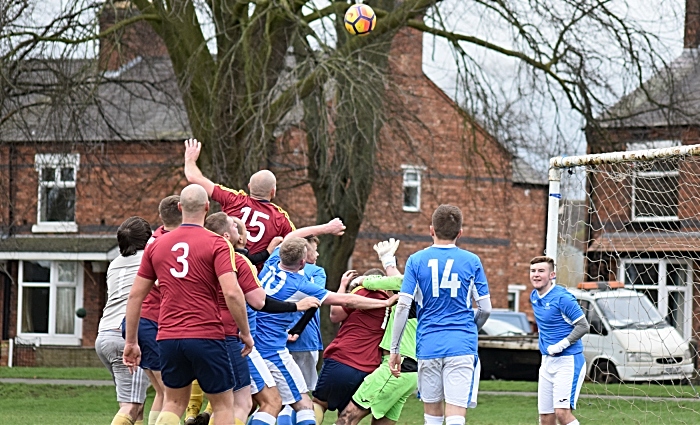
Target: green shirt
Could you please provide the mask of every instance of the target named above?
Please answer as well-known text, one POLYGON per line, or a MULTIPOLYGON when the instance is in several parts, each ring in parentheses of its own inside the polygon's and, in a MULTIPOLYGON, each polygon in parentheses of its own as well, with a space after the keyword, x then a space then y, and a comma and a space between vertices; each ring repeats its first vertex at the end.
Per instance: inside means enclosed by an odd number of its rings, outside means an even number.
MULTIPOLYGON (((413 318, 407 321, 401 341, 400 350, 400 355, 417 360, 416 353, 416 339, 417 319, 413 318)), ((385 329, 385 332, 382 340, 380 343, 380 348, 390 351, 392 339, 392 331, 394 319, 395 306, 394 306, 385 329)))

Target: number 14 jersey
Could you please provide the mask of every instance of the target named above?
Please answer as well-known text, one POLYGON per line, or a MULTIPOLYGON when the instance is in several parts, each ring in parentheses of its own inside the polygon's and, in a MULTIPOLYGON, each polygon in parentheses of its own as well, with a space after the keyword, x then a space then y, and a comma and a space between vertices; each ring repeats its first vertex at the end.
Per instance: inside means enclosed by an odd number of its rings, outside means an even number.
POLYGON ((486 277, 479 256, 451 245, 434 245, 410 256, 407 262, 401 292, 413 297, 417 304, 417 313, 418 325, 416 335, 418 360, 477 354, 478 332, 474 319, 472 300, 480 300, 490 296, 486 277))

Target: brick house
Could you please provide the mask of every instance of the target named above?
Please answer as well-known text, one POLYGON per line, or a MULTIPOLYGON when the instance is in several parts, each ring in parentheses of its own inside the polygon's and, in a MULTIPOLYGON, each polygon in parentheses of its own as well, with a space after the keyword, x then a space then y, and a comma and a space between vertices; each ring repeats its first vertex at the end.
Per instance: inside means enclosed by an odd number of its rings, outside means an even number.
MULTIPOLYGON (((32 109, 0 130, 0 213, 3 238, 0 242, 0 270, 2 277, 0 326, 4 348, 9 339, 36 345, 24 361, 29 364, 84 364, 86 348, 93 346, 106 292, 105 281, 108 262, 117 256, 115 229, 127 216, 140 215, 156 226, 158 200, 183 188, 182 140, 190 135, 187 122, 169 61, 149 28, 141 23, 123 34, 131 47, 122 50, 122 62, 110 54, 101 54, 98 70, 109 81, 101 86, 97 101, 72 118, 71 125, 53 125, 43 110, 32 109), (148 80, 155 91, 130 82, 148 80), (75 310, 85 308, 85 318, 76 317, 75 310)), ((546 178, 513 155, 475 123, 422 72, 422 33, 407 31, 397 36, 392 49, 392 72, 404 92, 400 100, 421 121, 399 123, 411 127, 416 140, 411 149, 388 149, 400 145, 387 127, 374 188, 349 267, 361 270, 379 265, 371 245, 392 236, 403 240, 397 256, 401 268, 409 254, 432 243, 427 230, 433 209, 443 202, 460 206, 466 219, 459 245, 481 256, 489 279, 494 307, 530 311, 526 288, 529 259, 544 252, 547 194, 546 178)), ((284 166, 278 171, 278 204, 286 209, 298 227, 315 223, 315 203, 309 184, 293 187, 287 183, 303 177, 298 171, 285 176, 284 166)), ((272 164, 294 163, 304 148, 302 132, 293 125, 280 140, 272 164)), ((54 63, 55 68, 77 66, 73 63, 54 63)))
MULTIPOLYGON (((585 274, 587 280, 619 280, 628 288, 644 292, 652 301, 661 315, 686 338, 697 338, 700 327, 699 278, 700 250, 697 178, 700 168, 697 158, 688 158, 639 169, 630 174, 628 178, 602 185, 589 177, 588 186, 597 188, 591 192, 590 203, 595 214, 589 214, 588 225, 593 228, 585 254, 585 274)), ((687 0, 683 52, 662 71, 606 111, 601 131, 589 131, 587 135, 588 150, 591 154, 700 144, 700 109, 696 92, 700 81, 700 0, 687 0)))

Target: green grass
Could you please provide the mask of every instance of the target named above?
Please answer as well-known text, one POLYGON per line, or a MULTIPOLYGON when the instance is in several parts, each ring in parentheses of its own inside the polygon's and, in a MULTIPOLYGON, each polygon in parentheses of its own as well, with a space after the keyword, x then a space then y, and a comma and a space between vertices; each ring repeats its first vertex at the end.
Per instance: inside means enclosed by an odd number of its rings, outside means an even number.
POLYGON ((62 368, 40 367, 16 367, 12 368, 4 367, 0 367, 0 378, 18 378, 41 379, 75 379, 98 380, 112 380, 110 373, 106 368, 62 368))
MULTIPOLYGON (((113 387, 98 387, 7 384, 0 384, 0 409, 4 423, 19 423, 29 425, 40 425, 66 423, 81 425, 109 423, 118 408, 113 387)), ((621 395, 617 400, 580 398, 576 415, 582 423, 649 424, 691 424, 700 423, 700 403, 682 399, 694 395, 690 386, 637 384, 621 384, 605 386, 586 382, 581 393, 597 395, 621 395), (650 401, 624 398, 628 395, 662 397, 677 397, 677 401, 650 401)), ((499 424, 537 424, 537 397, 488 395, 479 396, 479 407, 468 412, 467 418, 468 424, 499 424)), ((108 371, 97 368, 74 369, 70 368, 0 368, 0 377, 19 377, 57 379, 109 379, 108 371)), ((480 391, 503 391, 536 392, 537 386, 535 382, 481 381, 480 391)), ((423 425, 423 405, 413 396, 408 402, 397 425, 423 425)), ((323 425, 332 425, 337 417, 334 412, 328 412, 323 425)), ((153 391, 149 390, 147 409, 153 399, 153 391)), ((369 420, 365 419, 360 424, 369 425, 369 420)))
MULTIPOLYGON (((666 397, 694 398, 698 397, 692 386, 688 385, 670 385, 672 384, 661 385, 649 383, 631 384, 610 384, 608 385, 585 382, 580 394, 601 395, 631 396, 666 397)), ((511 381, 499 381, 485 380, 480 382, 479 391, 498 391, 521 392, 537 392, 537 382, 511 381)), ((700 386, 695 388, 700 392, 700 386)))

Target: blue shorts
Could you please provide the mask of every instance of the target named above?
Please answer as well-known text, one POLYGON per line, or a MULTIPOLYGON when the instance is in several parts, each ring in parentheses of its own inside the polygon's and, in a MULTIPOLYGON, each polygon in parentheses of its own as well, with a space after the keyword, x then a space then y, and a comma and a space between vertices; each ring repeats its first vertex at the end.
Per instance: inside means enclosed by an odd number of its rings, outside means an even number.
MULTIPOLYGON (((140 318, 138 332, 138 342, 141 352, 141 361, 139 366, 144 369, 155 371, 161 371, 160 352, 156 339, 158 330, 158 324, 150 319, 140 318)), ((122 337, 125 338, 125 330, 126 326, 124 317, 121 324, 122 333, 122 337)))
POLYGON ((163 383, 170 388, 182 388, 190 385, 194 379, 197 379, 203 391, 209 394, 217 394, 233 389, 235 385, 235 381, 225 341, 221 340, 197 339, 158 340, 161 355, 162 375, 163 383))
POLYGON ((353 396, 362 383, 364 379, 370 373, 364 372, 331 359, 324 359, 316 387, 312 395, 319 400, 328 403, 328 410, 341 412, 350 402, 353 396))
POLYGON ((238 337, 232 336, 226 336, 226 343, 235 381, 235 385, 232 390, 235 392, 251 384, 250 373, 247 360, 241 355, 241 350, 245 347, 238 337))

